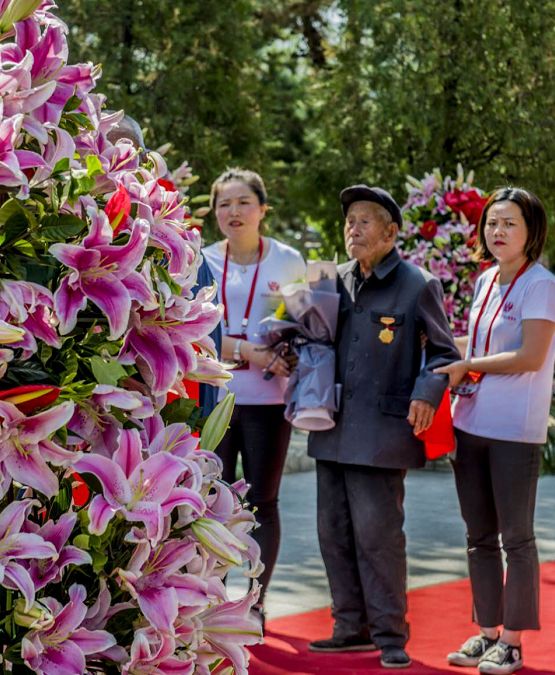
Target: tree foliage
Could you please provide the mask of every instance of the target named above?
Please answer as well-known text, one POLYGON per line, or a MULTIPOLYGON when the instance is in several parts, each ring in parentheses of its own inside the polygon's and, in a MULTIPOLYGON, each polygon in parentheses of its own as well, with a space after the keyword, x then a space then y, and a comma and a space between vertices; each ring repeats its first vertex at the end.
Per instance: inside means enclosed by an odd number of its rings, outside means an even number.
POLYGON ((61 11, 70 25, 74 54, 104 64, 104 85, 112 100, 150 129, 150 145, 172 141, 176 155, 188 158, 201 176, 200 188, 206 191, 211 180, 229 164, 243 164, 263 173, 274 204, 273 224, 305 237, 307 224, 320 230, 327 253, 342 249, 338 192, 343 186, 361 181, 386 186, 402 202, 405 174, 420 175, 438 165, 445 174, 454 173, 457 163, 476 170, 478 184, 488 190, 500 184, 521 184, 537 192, 553 211, 555 203, 551 187, 555 179, 553 117, 555 98, 553 63, 555 40, 555 0, 491 0, 373 0, 234 0, 233 4, 210 0, 191 0, 185 3, 121 0, 117 5, 106 0, 66 0, 61 11))

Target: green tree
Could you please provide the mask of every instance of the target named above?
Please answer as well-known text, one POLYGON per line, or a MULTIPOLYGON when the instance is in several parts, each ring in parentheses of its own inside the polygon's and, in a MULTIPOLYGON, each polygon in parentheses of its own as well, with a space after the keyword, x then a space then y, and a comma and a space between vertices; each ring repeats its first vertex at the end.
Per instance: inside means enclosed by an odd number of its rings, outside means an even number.
POLYGON ((555 205, 551 187, 555 179, 554 86, 555 0, 491 0, 304 0, 236 0, 231 4, 215 0, 190 0, 186 3, 122 0, 116 5, 106 0, 67 0, 61 9, 70 26, 74 58, 102 61, 105 75, 100 88, 109 96, 110 108, 123 107, 150 131, 146 141, 153 147, 171 140, 176 162, 187 157, 201 178, 197 191, 206 192, 212 179, 229 164, 239 164, 259 171, 265 177, 274 208, 269 223, 282 234, 302 242, 310 225, 321 231, 326 255, 343 249, 338 194, 342 187, 360 181, 386 186, 403 203, 405 174, 420 175, 438 165, 444 174, 454 173, 457 163, 476 171, 478 185, 488 190, 500 184, 521 184, 539 193, 552 212, 555 205))
POLYGON ((368 3, 358 0, 345 0, 335 5, 340 28, 337 41, 331 46, 326 75, 312 88, 319 142, 311 158, 310 171, 321 186, 329 186, 329 201, 319 202, 318 213, 328 243, 333 246, 338 228, 337 193, 339 187, 362 180, 387 186, 402 203, 404 197, 403 183, 407 173, 419 176, 435 166, 452 175, 458 162, 477 171, 479 185, 488 190, 499 184, 523 184, 538 192, 552 210, 555 206, 551 188, 554 179, 553 90, 553 47, 555 43, 555 3, 549 0, 543 3, 496 0, 487 4, 474 0, 387 0, 368 3))

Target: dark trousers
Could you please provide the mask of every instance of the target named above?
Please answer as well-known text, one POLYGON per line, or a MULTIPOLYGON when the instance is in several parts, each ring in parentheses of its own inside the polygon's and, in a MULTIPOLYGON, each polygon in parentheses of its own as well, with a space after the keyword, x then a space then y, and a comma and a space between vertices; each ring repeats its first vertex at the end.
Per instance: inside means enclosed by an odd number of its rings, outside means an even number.
POLYGON ((285 405, 237 405, 234 410, 229 429, 216 452, 223 461, 223 479, 232 484, 236 479, 237 454, 241 453, 244 478, 251 485, 248 495, 248 499, 252 507, 256 507, 255 517, 260 526, 251 533, 261 548, 261 559, 265 566, 264 571, 258 579, 261 586, 260 602, 262 602, 278 556, 281 532, 278 505, 279 488, 291 432, 291 427, 284 417, 285 405))
POLYGON ((334 636, 341 637, 356 635, 370 636, 379 647, 388 645, 404 647, 408 639, 408 625, 406 621, 406 563, 403 504, 405 471, 336 463, 317 460, 317 477, 318 531, 320 547, 327 573, 332 597, 332 613, 335 621, 334 636))
POLYGON ((539 629, 539 566, 533 524, 540 459, 540 446, 533 444, 486 439, 457 430, 457 454, 453 464, 462 515, 467 527, 467 552, 474 607, 474 621, 484 628, 502 625, 508 630, 539 629), (506 555, 507 571, 505 581, 499 534, 506 555))

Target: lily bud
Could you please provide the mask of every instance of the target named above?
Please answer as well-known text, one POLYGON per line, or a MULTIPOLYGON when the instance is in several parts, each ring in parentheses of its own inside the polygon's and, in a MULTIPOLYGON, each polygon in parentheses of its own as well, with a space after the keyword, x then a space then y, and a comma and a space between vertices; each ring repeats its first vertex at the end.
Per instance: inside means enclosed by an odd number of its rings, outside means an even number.
POLYGON ((242 564, 242 560, 241 551, 247 551, 248 547, 244 544, 236 537, 220 522, 206 518, 199 518, 191 524, 191 528, 195 536, 204 547, 213 553, 220 559, 237 566, 242 564))
POLYGON ((229 392, 224 399, 218 403, 206 421, 203 427, 200 439, 200 447, 205 450, 214 451, 221 441, 229 426, 235 403, 235 394, 229 392))
POLYGON ((25 612, 25 600, 22 598, 17 598, 14 608, 14 620, 17 625, 27 628, 37 630, 46 630, 52 627, 55 621, 54 617, 48 608, 38 602, 33 603, 30 609, 25 612))
POLYGON ((206 206, 203 207, 200 207, 194 211, 194 217, 197 218, 203 218, 207 216, 210 212, 212 207, 206 206))
POLYGON ((35 12, 35 11, 41 4, 42 0, 11 0, 11 1, 0 18, 0 33, 4 33, 10 30, 14 23, 21 21, 25 19, 35 12))
POLYGON ((16 326, 14 326, 4 321, 0 321, 0 344, 10 344, 18 342, 24 338, 25 332, 24 330, 16 326))

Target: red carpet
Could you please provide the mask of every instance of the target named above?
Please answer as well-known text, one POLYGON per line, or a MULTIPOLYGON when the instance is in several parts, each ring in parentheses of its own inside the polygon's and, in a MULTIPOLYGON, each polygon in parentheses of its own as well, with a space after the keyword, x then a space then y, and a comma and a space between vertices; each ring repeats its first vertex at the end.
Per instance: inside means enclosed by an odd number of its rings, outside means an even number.
MULTIPOLYGON (((384 670, 379 663, 379 653, 347 654, 315 654, 308 651, 307 644, 309 640, 327 637, 331 634, 332 622, 328 608, 301 614, 284 617, 268 622, 265 644, 253 647, 249 675, 276 675, 286 673, 297 675, 365 675, 376 673, 397 672, 384 670)), ((411 626, 411 639, 407 648, 413 660, 412 668, 404 671, 413 675, 436 675, 440 673, 477 673, 477 669, 446 666, 445 654, 457 647, 476 630, 470 620, 470 596, 469 583, 467 579, 414 590, 409 593, 409 618, 411 626)), ((525 666, 519 673, 533 675, 555 674, 555 562, 542 564, 541 609, 542 631, 525 633, 523 641, 525 666)))

